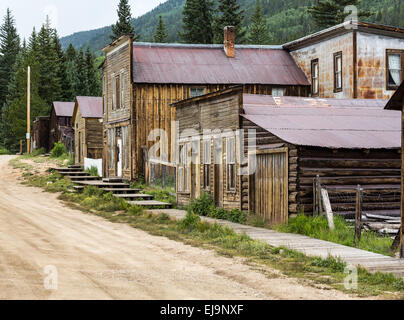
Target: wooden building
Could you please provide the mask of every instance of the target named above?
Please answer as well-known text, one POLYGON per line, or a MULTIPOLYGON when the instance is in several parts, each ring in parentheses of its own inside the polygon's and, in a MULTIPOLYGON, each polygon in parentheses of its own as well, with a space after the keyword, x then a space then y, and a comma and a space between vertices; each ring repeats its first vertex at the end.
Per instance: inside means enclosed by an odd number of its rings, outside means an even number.
POLYGON ((401 181, 401 218, 400 241, 400 257, 404 259, 404 230, 402 226, 404 225, 404 166, 402 165, 404 162, 404 80, 400 86, 390 100, 386 106, 386 110, 392 110, 401 111, 401 115, 396 117, 401 120, 401 181))
POLYGON ((329 189, 333 212, 348 215, 355 211, 355 188, 361 184, 365 194, 363 209, 381 214, 383 210, 399 212, 400 206, 400 197, 397 191, 400 187, 400 122, 394 112, 384 110, 387 100, 337 99, 321 99, 294 97, 279 97, 245 94, 242 88, 232 88, 183 101, 174 104, 179 128, 177 146, 177 204, 185 205, 205 192, 210 193, 218 206, 229 209, 236 208, 258 214, 273 223, 285 223, 290 214, 307 213, 313 213, 313 180, 319 174, 322 185, 329 189))
POLYGON ((404 29, 362 22, 356 22, 349 21, 288 43, 283 46, 289 52, 311 81, 312 85, 312 96, 324 98, 349 98, 372 99, 389 99, 401 83, 404 73, 403 65, 404 57, 404 29))
POLYGON ((72 153, 73 151, 74 135, 74 131, 72 125, 72 119, 74 107, 74 102, 54 102, 52 106, 50 118, 49 129, 49 150, 53 149, 55 143, 60 141, 65 144, 68 151, 72 153))
POLYGON ((103 106, 101 97, 77 97, 76 99, 73 116, 73 122, 75 133, 75 163, 78 164, 84 165, 84 158, 97 159, 101 159, 103 150, 103 117, 102 110, 103 106))
POLYGON ((134 43, 131 36, 124 36, 103 49, 106 59, 103 65, 104 133, 104 145, 105 173, 107 177, 121 176, 129 180, 133 179, 144 173, 148 161, 155 161, 175 168, 175 147, 171 142, 177 131, 175 124, 175 110, 169 105, 181 100, 241 84, 245 93, 272 94, 276 96, 287 95, 308 96, 310 92, 310 82, 288 53, 280 46, 234 46, 234 28, 228 26, 225 30, 225 45, 196 45, 174 44, 134 43), (149 150, 158 141, 165 141, 154 159, 149 159, 149 150), (117 156, 117 151, 123 157, 121 162, 117 156), (152 132, 160 128, 164 133, 152 132))
POLYGON ((44 149, 46 153, 49 149, 49 131, 50 117, 48 116, 42 116, 36 118, 33 123, 32 134, 32 146, 33 150, 35 150, 44 149))

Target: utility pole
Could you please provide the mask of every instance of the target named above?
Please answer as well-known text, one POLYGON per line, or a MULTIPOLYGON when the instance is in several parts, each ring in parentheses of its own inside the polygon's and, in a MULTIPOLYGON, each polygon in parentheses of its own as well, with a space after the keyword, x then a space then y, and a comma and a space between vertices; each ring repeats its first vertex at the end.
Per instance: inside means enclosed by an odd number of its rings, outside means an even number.
POLYGON ((31 150, 30 149, 31 132, 30 123, 30 70, 31 72, 30 66, 28 66, 27 83, 27 133, 26 137, 27 141, 27 153, 29 154, 31 150))

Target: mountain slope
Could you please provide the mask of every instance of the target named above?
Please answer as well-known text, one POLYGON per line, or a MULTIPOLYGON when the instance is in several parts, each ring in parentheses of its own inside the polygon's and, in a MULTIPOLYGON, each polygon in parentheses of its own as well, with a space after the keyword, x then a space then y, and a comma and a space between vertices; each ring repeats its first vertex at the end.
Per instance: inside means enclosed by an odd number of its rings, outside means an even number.
MULTIPOLYGON (((278 44, 283 43, 314 32, 318 31, 306 9, 317 1, 315 0, 261 0, 264 15, 271 32, 272 44, 278 44)), ((181 29, 182 23, 182 12, 185 0, 169 0, 139 18, 133 19, 132 23, 137 33, 140 34, 140 41, 152 41, 155 29, 158 23, 158 16, 162 15, 166 24, 169 42, 180 42, 178 33, 181 29)), ((394 25, 404 27, 404 0, 362 0, 361 7, 375 14, 366 20, 377 23, 394 25)), ((111 32, 110 26, 90 31, 80 32, 60 39, 64 49, 71 43, 77 48, 89 45, 94 51, 98 51, 110 42, 109 36, 111 32)), ((248 27, 256 0, 239 0, 240 5, 245 11, 245 17, 244 25, 248 27)))

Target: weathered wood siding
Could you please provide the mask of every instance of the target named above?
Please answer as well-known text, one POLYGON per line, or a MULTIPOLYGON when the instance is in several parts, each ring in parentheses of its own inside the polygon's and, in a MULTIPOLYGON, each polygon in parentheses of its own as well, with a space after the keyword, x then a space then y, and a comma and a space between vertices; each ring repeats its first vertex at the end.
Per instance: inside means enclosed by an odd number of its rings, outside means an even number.
MULTIPOLYGON (((103 151, 103 158, 104 172, 107 177, 113 177, 117 176, 117 170, 116 163, 110 163, 110 161, 116 162, 115 157, 111 161, 110 153, 113 152, 110 148, 116 148, 116 139, 113 141, 108 141, 108 130, 121 130, 122 127, 128 127, 129 136, 127 143, 123 145, 124 151, 132 157, 134 138, 134 131, 132 128, 132 114, 133 108, 132 95, 132 49, 131 40, 129 39, 106 55, 106 59, 103 68, 103 76, 106 82, 103 89, 104 105, 104 112, 103 151), (114 86, 115 76, 123 74, 124 80, 123 106, 121 108, 113 107, 114 91, 114 86)), ((123 168, 123 178, 130 180, 133 178, 132 171, 132 164, 127 168, 123 168)))
POLYGON ((85 132, 86 142, 87 154, 87 158, 96 159, 101 159, 103 150, 103 125, 100 121, 100 119, 91 118, 87 118, 85 121, 85 132))
POLYGON ((313 180, 316 175, 320 176, 322 185, 329 187, 339 187, 343 190, 336 190, 330 189, 329 194, 333 210, 338 213, 351 213, 355 211, 355 196, 353 190, 360 184, 365 190, 363 211, 386 210, 400 210, 400 196, 397 191, 401 182, 401 163, 399 150, 353 150, 341 149, 335 150, 323 148, 298 147, 298 178, 296 182, 296 191, 293 195, 293 199, 297 199, 294 205, 290 209, 291 213, 303 212, 310 214, 313 210, 313 180))
MULTIPOLYGON (((177 85, 163 84, 159 85, 153 84, 135 84, 133 93, 135 126, 136 138, 133 159, 134 172, 135 176, 142 172, 143 165, 142 148, 146 147, 148 151, 155 143, 154 141, 148 141, 149 135, 154 129, 163 129, 167 134, 169 143, 168 150, 168 160, 176 157, 171 156, 173 148, 171 144, 172 128, 172 121, 176 120, 175 108, 170 107, 170 104, 186 99, 190 98, 191 88, 204 88, 206 94, 232 87, 228 85, 177 85)), ((283 86, 261 85, 243 85, 244 93, 271 95, 273 88, 285 88, 285 95, 292 96, 302 96, 307 97, 310 91, 309 87, 301 86, 283 86)))
MULTIPOLYGON (((215 155, 214 150, 215 140, 212 136, 210 147, 211 161, 209 168, 210 186, 206 189, 204 183, 203 148, 202 137, 205 130, 220 130, 223 132, 230 130, 235 131, 239 129, 240 98, 240 94, 227 94, 219 97, 201 101, 196 101, 177 108, 177 113, 176 118, 178 122, 179 130, 179 143, 184 142, 184 132, 190 129, 194 130, 194 134, 199 138, 199 154, 196 158, 200 161, 190 169, 191 175, 190 188, 190 192, 177 192, 177 199, 179 205, 187 205, 191 200, 199 197, 204 192, 210 193, 217 203, 222 207, 228 209, 240 209, 241 197, 241 177, 237 177, 235 181, 235 189, 231 190, 228 189, 226 162, 227 152, 223 137, 219 138, 222 142, 221 163, 216 164, 222 168, 215 174, 215 155), (195 176, 191 174, 194 170, 195 176), (220 187, 220 191, 215 189, 220 187)), ((236 160, 236 173, 240 162, 236 160)))

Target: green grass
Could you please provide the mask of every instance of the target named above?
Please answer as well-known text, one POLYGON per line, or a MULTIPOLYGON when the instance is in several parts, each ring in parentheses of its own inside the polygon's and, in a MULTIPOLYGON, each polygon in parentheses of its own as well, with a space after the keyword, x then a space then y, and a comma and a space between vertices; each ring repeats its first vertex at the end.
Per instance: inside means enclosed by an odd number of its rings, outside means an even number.
MULTIPOLYGON (((342 217, 336 216, 334 218, 335 229, 333 232, 329 229, 327 220, 325 216, 311 217, 304 215, 299 215, 298 217, 290 219, 287 225, 280 225, 272 227, 276 230, 282 232, 300 234, 315 238, 340 244, 351 247, 355 247, 354 238, 354 228, 346 222, 342 217)), ((378 236, 375 232, 369 231, 363 231, 361 239, 358 248, 369 251, 386 255, 391 255, 395 254, 390 249, 393 241, 389 236, 378 236)))
POLYGON ((166 187, 164 188, 160 186, 156 185, 147 185, 143 180, 139 180, 137 181, 132 183, 130 187, 134 189, 141 189, 143 193, 151 195, 154 197, 154 200, 162 202, 170 203, 175 209, 176 205, 176 198, 175 189, 172 187, 166 187))
POLYGON ((98 168, 94 166, 93 165, 90 169, 84 170, 92 176, 95 177, 99 177, 98 170, 98 168))
POLYGON ((346 276, 344 272, 346 265, 343 261, 332 258, 325 259, 309 257, 299 252, 283 248, 275 248, 261 241, 254 240, 244 234, 238 234, 228 227, 202 222, 199 215, 189 212, 184 220, 179 221, 170 219, 167 214, 157 215, 150 214, 139 207, 129 205, 124 201, 93 187, 86 187, 82 193, 71 193, 72 184, 70 180, 62 178, 59 174, 55 173, 40 177, 34 175, 26 178, 26 184, 41 187, 50 192, 62 192, 60 199, 73 208, 105 218, 114 223, 125 223, 131 226, 145 231, 153 235, 161 236, 190 245, 207 249, 214 250, 219 254, 229 257, 237 256, 245 258, 248 265, 261 266, 260 271, 265 273, 262 266, 266 266, 280 270, 285 275, 307 280, 314 285, 320 284, 346 292, 362 296, 381 296, 391 298, 404 298, 404 280, 397 278, 390 274, 371 274, 363 269, 358 269, 358 281, 359 285, 357 290, 346 290, 343 284, 346 276))

